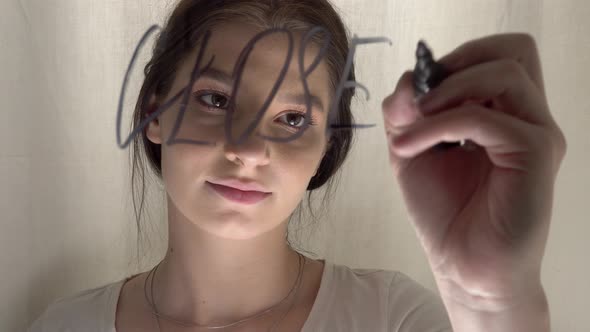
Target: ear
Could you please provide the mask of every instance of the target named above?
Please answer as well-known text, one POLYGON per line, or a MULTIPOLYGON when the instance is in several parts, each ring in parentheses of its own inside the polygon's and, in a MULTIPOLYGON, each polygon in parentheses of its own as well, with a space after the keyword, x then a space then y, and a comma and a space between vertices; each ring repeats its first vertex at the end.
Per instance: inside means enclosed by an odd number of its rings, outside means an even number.
POLYGON ((324 148, 324 150, 322 156, 322 160, 323 158, 323 156, 324 158, 327 152, 331 147, 333 143, 333 141, 331 137, 327 142, 324 148))
POLYGON ((325 144, 324 149, 322 155, 316 169, 316 173, 318 169, 319 170, 321 163, 332 144, 332 140, 331 139, 325 144))
MULTIPOLYGON (((160 115, 149 122, 144 129, 147 137, 152 143, 157 144, 162 144, 162 133, 160 123, 160 115)), ((158 107, 160 106, 155 97, 156 96, 152 96, 148 105, 149 105, 146 110, 143 118, 144 120, 148 117, 150 117, 153 113, 157 111, 158 107)))

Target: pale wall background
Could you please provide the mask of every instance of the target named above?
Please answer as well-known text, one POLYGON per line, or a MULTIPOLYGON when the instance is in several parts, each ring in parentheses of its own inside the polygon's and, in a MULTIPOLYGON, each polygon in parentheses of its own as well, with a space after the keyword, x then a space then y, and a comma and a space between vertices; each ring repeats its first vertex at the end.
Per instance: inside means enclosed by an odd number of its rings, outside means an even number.
MULTIPOLYGON (((165 234, 161 195, 154 195, 151 232, 160 232, 150 240, 148 258, 138 266, 128 266, 135 249, 135 235, 128 175, 127 150, 120 150, 115 141, 115 112, 124 73, 137 41, 152 23, 162 24, 174 1, 146 0, 20 0, 0 1, 0 106, 2 117, 0 124, 0 253, 1 270, 0 297, 0 331, 22 331, 53 299, 114 281, 135 271, 149 269, 164 254, 165 234)), ((568 140, 568 152, 557 181, 554 214, 541 276, 551 305, 553 332, 587 331, 590 324, 590 276, 589 251, 590 220, 587 213, 590 183, 590 104, 588 90, 590 86, 590 2, 582 0, 418 0, 336 0, 350 29, 361 37, 388 36, 394 45, 378 44, 359 47, 356 58, 358 80, 370 88, 372 99, 356 103, 355 113, 359 123, 379 123, 375 129, 359 130, 355 146, 342 174, 342 180, 331 210, 316 234, 302 233, 302 246, 322 257, 351 266, 401 270, 431 289, 436 290, 426 259, 406 216, 401 197, 388 164, 380 103, 391 92, 402 72, 414 66, 413 52, 418 39, 426 38, 438 58, 470 39, 501 32, 528 32, 535 37, 540 52, 551 110, 568 140)), ((140 84, 140 70, 136 70, 124 104, 129 111, 140 84)))

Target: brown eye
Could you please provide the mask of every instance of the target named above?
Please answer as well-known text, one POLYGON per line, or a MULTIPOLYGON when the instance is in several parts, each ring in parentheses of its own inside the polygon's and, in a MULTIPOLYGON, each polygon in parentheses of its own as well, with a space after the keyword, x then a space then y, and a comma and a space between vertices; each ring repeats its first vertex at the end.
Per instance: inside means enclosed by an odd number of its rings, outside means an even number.
POLYGON ((287 124, 291 126, 298 127, 303 124, 305 120, 305 118, 302 114, 296 113, 287 113, 289 114, 285 114, 284 117, 286 121, 287 124), (296 125, 299 123, 300 125, 296 125), (299 120, 299 121, 296 120, 300 119, 299 120))
POLYGON ((205 93, 207 94, 202 94, 198 96, 197 97, 198 101, 204 104, 211 109, 211 108, 224 109, 226 108, 229 101, 230 100, 226 97, 220 94, 216 93, 205 93))
MULTIPOLYGON (((305 120, 305 113, 297 112, 292 112, 281 115, 283 116, 280 117, 286 120, 284 121, 280 121, 287 124, 290 128, 299 129, 304 124, 305 120), (297 119, 301 119, 298 122, 297 119)), ((314 117, 312 116, 309 121, 309 125, 312 126, 316 124, 314 117)))

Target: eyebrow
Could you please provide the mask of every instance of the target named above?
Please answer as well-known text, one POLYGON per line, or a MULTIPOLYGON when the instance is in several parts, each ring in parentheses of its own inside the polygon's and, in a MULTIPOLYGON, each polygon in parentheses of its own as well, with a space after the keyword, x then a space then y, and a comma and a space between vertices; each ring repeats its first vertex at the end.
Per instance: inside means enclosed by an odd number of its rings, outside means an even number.
MULTIPOLYGON (((207 78, 215 80, 229 86, 233 85, 234 81, 233 77, 229 74, 223 71, 216 68, 210 67, 204 72, 200 74, 199 78, 207 78)), ((279 95, 278 101, 285 103, 290 103, 302 105, 306 105, 307 99, 305 94, 301 93, 288 93, 279 95)), ((316 95, 310 94, 309 97, 312 107, 320 111, 320 112, 324 112, 324 108, 322 100, 316 95)))

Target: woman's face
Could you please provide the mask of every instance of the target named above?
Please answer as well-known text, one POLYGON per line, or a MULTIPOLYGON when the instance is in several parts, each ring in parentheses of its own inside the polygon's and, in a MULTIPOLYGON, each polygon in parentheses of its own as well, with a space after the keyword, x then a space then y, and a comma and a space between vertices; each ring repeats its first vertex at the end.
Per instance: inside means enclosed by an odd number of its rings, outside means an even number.
MULTIPOLYGON (((304 100, 294 100, 287 97, 305 94, 299 67, 300 35, 293 34, 293 57, 289 63, 285 78, 262 118, 250 135, 239 145, 230 143, 225 136, 225 115, 230 96, 234 94, 232 81, 206 76, 199 77, 192 86, 184 115, 175 139, 216 142, 216 146, 179 143, 167 145, 180 112, 181 98, 149 125, 146 136, 154 143, 162 145, 162 175, 168 195, 169 209, 175 209, 178 216, 209 232, 225 238, 246 239, 273 229, 286 220, 304 196, 308 183, 317 170, 327 148, 326 126, 331 97, 327 67, 323 61, 306 79, 310 93, 322 105, 312 105, 312 123, 300 137, 287 143, 267 141, 256 134, 277 137, 290 137, 302 127, 306 109, 304 100), (255 204, 246 204, 233 201, 219 194, 210 183, 227 177, 255 181, 271 193, 255 204)), ((277 80, 287 58, 288 38, 285 33, 274 33, 265 37, 255 45, 247 60, 239 83, 232 120, 232 136, 234 141, 244 133, 264 104, 277 80)), ((201 63, 201 69, 214 58, 211 68, 228 74, 230 79, 239 55, 244 47, 259 31, 245 24, 232 23, 222 25, 213 29, 201 63)), ((198 48, 182 63, 166 101, 188 85, 200 49, 198 48)), ((309 67, 318 53, 317 45, 307 44, 304 65, 309 67)))

